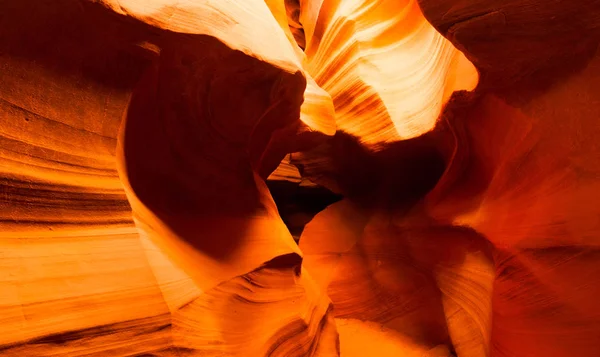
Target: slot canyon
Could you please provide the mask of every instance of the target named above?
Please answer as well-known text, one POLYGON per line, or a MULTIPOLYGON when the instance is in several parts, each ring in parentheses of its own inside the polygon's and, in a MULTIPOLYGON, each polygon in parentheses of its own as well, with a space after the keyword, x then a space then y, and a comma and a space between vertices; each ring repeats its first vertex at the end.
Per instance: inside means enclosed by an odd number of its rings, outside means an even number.
POLYGON ((600 357, 600 155, 600 0, 0 0, 0 356, 46 357, 600 357))

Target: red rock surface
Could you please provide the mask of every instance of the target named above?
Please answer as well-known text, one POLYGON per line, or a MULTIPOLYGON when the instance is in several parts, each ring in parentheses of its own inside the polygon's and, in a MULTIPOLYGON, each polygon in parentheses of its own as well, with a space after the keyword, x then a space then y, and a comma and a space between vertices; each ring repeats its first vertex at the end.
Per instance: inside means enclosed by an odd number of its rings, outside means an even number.
POLYGON ((208 0, 181 2, 166 0, 42 0, 0 1, 0 356, 328 356, 600 357, 599 269, 600 165, 600 96, 600 3, 588 0, 571 3, 558 1, 364 0, 208 0))

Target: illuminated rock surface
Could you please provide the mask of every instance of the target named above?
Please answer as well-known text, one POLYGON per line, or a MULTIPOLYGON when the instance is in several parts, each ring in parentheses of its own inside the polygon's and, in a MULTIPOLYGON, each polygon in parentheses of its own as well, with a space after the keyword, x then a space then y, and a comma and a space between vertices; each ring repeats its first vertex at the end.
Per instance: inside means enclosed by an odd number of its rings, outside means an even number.
POLYGON ((2 203, 1 208, 2 270, 2 353, 8 355, 161 355, 206 354, 295 356, 336 354, 337 336, 328 315, 329 299, 312 287, 308 274, 300 271, 300 251, 284 225, 260 175, 273 170, 289 150, 276 142, 293 145, 305 84, 292 47, 263 2, 256 1, 243 8, 177 7, 169 16, 167 3, 151 7, 141 2, 107 4, 120 13, 129 14, 157 27, 117 14, 102 5, 76 1, 61 1, 54 3, 21 2, 2 5, 2 83, 1 87, 2 107, 2 203), (200 20, 214 21, 214 12, 230 17, 242 34, 259 31, 276 46, 257 46, 250 36, 232 37, 231 33, 200 20), (251 290, 254 283, 265 287, 258 291, 251 290))
POLYGON ((344 356, 570 357, 600 355, 599 263, 600 193, 600 124, 599 4, 590 0, 571 7, 561 2, 425 0, 210 0, 179 2, 168 0, 36 1, 0 1, 0 356, 344 356))
POLYGON ((300 21, 304 26, 306 39, 307 68, 317 83, 331 95, 334 102, 338 129, 360 137, 364 143, 369 144, 394 141, 414 137, 432 129, 443 105, 455 90, 473 90, 477 82, 477 74, 473 65, 431 26, 422 15, 416 1, 377 0, 344 0, 332 1, 322 0, 302 2, 300 21))

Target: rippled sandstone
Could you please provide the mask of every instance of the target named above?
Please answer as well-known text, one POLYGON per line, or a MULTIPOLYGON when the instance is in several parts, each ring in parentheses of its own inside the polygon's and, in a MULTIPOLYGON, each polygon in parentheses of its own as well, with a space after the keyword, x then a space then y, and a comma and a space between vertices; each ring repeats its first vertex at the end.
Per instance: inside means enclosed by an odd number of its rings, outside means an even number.
POLYGON ((594 299, 600 292, 596 261, 600 191, 598 137, 600 62, 598 55, 600 4, 583 0, 576 6, 538 1, 322 0, 210 0, 179 2, 168 0, 62 0, 51 2, 25 0, 0 2, 0 356, 362 356, 555 357, 600 355, 600 311, 594 299))

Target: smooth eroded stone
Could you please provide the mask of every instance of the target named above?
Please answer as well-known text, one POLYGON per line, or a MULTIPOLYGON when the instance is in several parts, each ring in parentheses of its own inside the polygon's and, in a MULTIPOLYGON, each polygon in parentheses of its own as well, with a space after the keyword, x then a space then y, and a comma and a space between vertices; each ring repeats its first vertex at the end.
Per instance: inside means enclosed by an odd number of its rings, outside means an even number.
POLYGON ((475 67, 425 20, 416 1, 379 0, 375 1, 353 0, 315 0, 301 2, 300 19, 306 33, 306 68, 318 84, 331 95, 335 108, 335 119, 338 129, 358 137, 367 145, 413 138, 429 131, 435 126, 443 106, 455 90, 473 90, 479 81, 475 67))
MULTIPOLYGON (((288 291, 291 301, 305 301, 283 321, 274 319, 253 351, 273 355, 337 356, 337 331, 329 319, 329 299, 311 286, 307 273, 299 277, 301 254, 278 214, 264 180, 297 143, 297 132, 302 125, 300 115, 306 81, 293 48, 264 2, 257 0, 223 8, 224 3, 175 5, 169 2, 95 2, 62 0, 51 4, 31 1, 1 3, 0 8, 0 224, 0 312, 3 328, 0 340, 1 355, 129 356, 134 355, 178 356, 198 350, 210 350, 211 340, 179 346, 183 334, 174 319, 190 319, 188 307, 195 301, 209 302, 205 309, 218 313, 218 302, 209 298, 218 286, 234 286, 244 276, 281 256, 294 258, 271 266, 267 298, 288 291), (258 44, 248 29, 265 34, 258 44)), ((236 343, 238 336, 261 326, 261 320, 248 320, 243 332, 234 324, 215 324, 224 351, 246 356, 236 343)), ((219 293, 237 301, 235 309, 252 311, 250 300, 264 293, 250 292, 240 301, 236 289, 219 293)), ((260 306, 276 316, 282 306, 273 301, 260 306)), ((185 329, 189 336, 202 336, 200 325, 185 329)))

